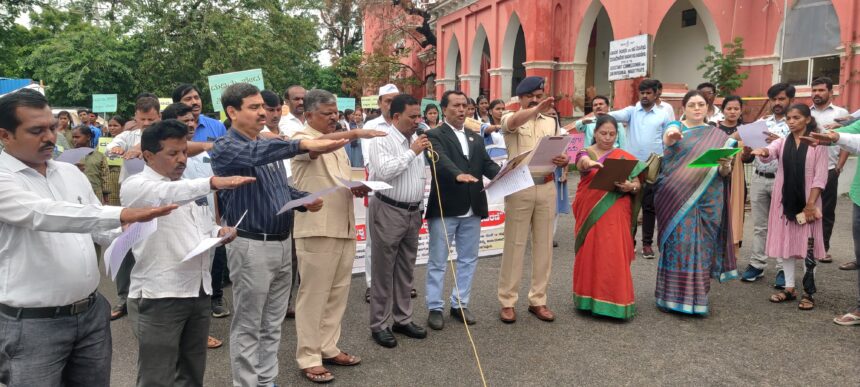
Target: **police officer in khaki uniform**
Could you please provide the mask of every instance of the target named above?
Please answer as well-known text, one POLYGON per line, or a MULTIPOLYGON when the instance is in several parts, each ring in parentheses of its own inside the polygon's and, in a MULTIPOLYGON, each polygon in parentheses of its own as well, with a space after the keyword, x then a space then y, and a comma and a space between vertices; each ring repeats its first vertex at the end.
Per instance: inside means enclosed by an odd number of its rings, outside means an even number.
MULTIPOLYGON (((529 312, 544 321, 553 321, 555 316, 546 305, 546 291, 550 276, 552 260, 553 223, 556 212, 556 190, 553 182, 554 174, 533 173, 534 186, 505 197, 505 239, 498 286, 498 298, 502 305, 500 319, 506 323, 516 322, 515 305, 518 299, 526 242, 531 232, 532 238, 532 256, 531 285, 529 293, 529 312)), ((516 90, 522 108, 518 112, 505 114, 500 121, 508 153, 512 157, 535 148, 541 137, 557 135, 557 124, 555 119, 543 114, 553 106, 553 97, 544 98, 544 81, 542 77, 530 76, 521 81, 516 90)), ((553 163, 561 167, 566 167, 570 158, 565 154, 554 157, 553 163)))

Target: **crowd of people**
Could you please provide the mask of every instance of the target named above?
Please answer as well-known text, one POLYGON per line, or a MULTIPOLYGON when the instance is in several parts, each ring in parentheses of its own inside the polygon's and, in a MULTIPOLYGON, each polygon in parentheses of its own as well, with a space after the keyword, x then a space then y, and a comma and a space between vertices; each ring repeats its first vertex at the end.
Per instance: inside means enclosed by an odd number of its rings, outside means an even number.
MULTIPOLYGON (((75 126, 70 112, 52 113, 48 100, 36 91, 23 90, 0 97, 0 276, 7 279, 0 291, 0 384, 14 386, 47 385, 108 386, 112 359, 110 322, 128 315, 138 344, 137 385, 203 385, 207 350, 224 344, 209 334, 210 319, 232 316, 228 340, 233 386, 274 386, 281 364, 278 359, 284 318, 295 318, 297 367, 307 380, 323 384, 334 379, 333 367, 357 366, 363 359, 339 346, 356 253, 355 198, 367 198, 365 269, 371 338, 383 348, 397 347, 400 336, 421 340, 429 334, 414 316, 414 277, 420 229, 425 218, 430 236, 424 296, 429 329, 444 330, 447 315, 468 327, 478 321, 470 309, 472 282, 477 269, 482 219, 490 215, 483 181, 497 176, 505 158, 534 150, 542 137, 582 133, 586 145, 574 156, 550 154, 555 170, 530 173, 534 185, 505 197, 504 245, 497 286, 500 321, 515 324, 527 243, 532 247, 527 312, 548 323, 556 319, 547 299, 559 213, 574 214, 573 305, 582 312, 628 320, 637 315, 631 268, 641 216, 641 256, 658 260, 655 305, 664 312, 708 315, 710 279, 755 281, 762 278, 770 256, 777 265, 772 303, 798 301, 800 310, 815 308, 815 265, 833 260, 828 253, 835 218, 836 182, 849 154, 860 151, 860 123, 846 121, 847 111, 832 104, 832 81, 822 77, 813 82, 813 105, 794 104, 795 87, 780 82, 768 90, 772 115, 763 118, 769 132, 766 148, 750 149, 739 136, 744 100, 730 95, 716 107, 716 87, 706 82, 683 96, 679 121, 672 106, 661 99, 662 83, 650 78, 639 83, 637 104, 611 112, 608 97, 593 97, 593 113, 563 127, 542 78, 529 76, 516 85, 518 109, 509 109, 504 100, 472 99, 453 89, 422 110, 420 101, 389 84, 379 88, 378 110, 337 110, 337 98, 327 91, 291 85, 282 95, 241 82, 223 90, 224 123, 202 114, 201 92, 193 84, 178 85, 163 112, 155 94, 138 95, 133 119, 114 116, 102 121, 83 109, 75 126), (117 303, 111 308, 99 291, 99 254, 131 224, 154 221, 156 231, 133 245, 116 272, 117 303), (635 160, 631 174, 609 190, 591 187, 595 178, 609 160, 635 160), (751 202, 754 231, 748 267, 738 271, 746 198, 751 202), (711 148, 741 148, 738 156, 723 158, 712 169, 686 167, 711 148), (368 180, 385 182, 393 188, 373 192, 365 185, 346 186, 354 168, 365 168, 368 180), (71 148, 94 148, 74 164, 52 160, 71 148), (569 163, 581 175, 571 204, 567 189, 569 163), (336 186, 332 192, 284 212, 289 202, 336 186), (218 247, 187 257, 206 238, 221 238, 218 247), (454 287, 448 291, 445 282, 452 247, 458 256, 451 266, 454 287), (802 294, 797 288, 796 261, 803 262, 802 294), (754 181, 746 182, 743 164, 754 163, 754 181), (232 308, 223 298, 224 283, 231 282, 232 308), (142 170, 131 167, 142 158, 142 170)), ((860 177, 851 188, 855 250, 860 255, 860 177)), ((860 297, 856 308, 833 320, 840 325, 860 325, 860 297)), ((839 268, 856 271, 857 261, 839 268)))

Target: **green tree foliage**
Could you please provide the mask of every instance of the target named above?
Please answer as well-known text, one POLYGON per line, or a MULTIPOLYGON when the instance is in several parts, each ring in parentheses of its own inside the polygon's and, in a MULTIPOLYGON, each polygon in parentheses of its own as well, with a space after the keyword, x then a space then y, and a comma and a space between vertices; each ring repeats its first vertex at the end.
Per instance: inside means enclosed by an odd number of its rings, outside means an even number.
POLYGON ((705 48, 708 54, 700 63, 697 67, 698 70, 705 70, 703 76, 717 87, 718 96, 724 97, 731 94, 737 89, 741 87, 743 83, 748 77, 748 72, 740 72, 741 60, 745 54, 742 37, 736 37, 733 42, 728 43, 723 46, 723 51, 718 50, 712 45, 707 45, 705 48))
POLYGON ((30 14, 31 28, 15 26, 0 34, 0 47, 4 53, 0 58, 0 76, 27 77, 43 81, 47 87, 46 92, 54 105, 89 106, 92 93, 119 93, 120 112, 131 113, 134 97, 141 92, 150 92, 168 98, 178 83, 191 83, 200 87, 204 94, 204 110, 211 111, 207 89, 207 77, 214 74, 258 68, 263 70, 266 87, 281 94, 288 85, 299 84, 309 87, 320 87, 342 95, 340 73, 331 68, 323 68, 315 57, 323 47, 318 19, 290 1, 278 0, 69 0, 61 11, 48 6, 30 14))

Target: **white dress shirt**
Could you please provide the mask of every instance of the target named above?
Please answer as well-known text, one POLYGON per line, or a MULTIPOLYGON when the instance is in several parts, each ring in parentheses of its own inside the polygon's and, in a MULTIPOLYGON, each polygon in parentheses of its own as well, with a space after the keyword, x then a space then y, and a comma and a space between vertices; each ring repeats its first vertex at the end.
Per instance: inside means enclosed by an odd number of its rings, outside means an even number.
MULTIPOLYGON (((189 156, 186 163, 187 167, 182 176, 183 179, 189 180, 203 178, 210 178, 214 176, 211 164, 211 158, 208 153, 205 151, 195 156, 189 156)), ((215 216, 214 197, 214 192, 207 195, 206 200, 211 213, 215 216)))
POLYGON ((15 307, 47 307, 64 306, 85 298, 98 288, 100 276, 93 240, 105 246, 119 233, 121 207, 101 206, 85 176, 74 164, 48 161, 45 177, 4 151, 0 156, 0 303, 15 307))
MULTIPOLYGON (((213 215, 207 206, 201 206, 194 202, 189 202, 181 206, 168 215, 158 219, 157 229, 149 238, 136 244, 133 249, 136 262, 131 274, 131 281, 128 297, 153 299, 162 298, 186 298, 199 297, 201 286, 207 294, 212 294, 210 269, 211 263, 210 255, 207 251, 182 263, 185 255, 192 250, 205 238, 217 236, 220 227, 215 224, 213 215)), ((146 165, 141 173, 131 176, 123 183, 120 193, 121 202, 128 207, 144 207, 164 205, 196 198, 212 193, 209 178, 173 181, 150 168, 146 165)))
MULTIPOLYGON (((810 106, 811 114, 815 118, 819 128, 823 130, 825 126, 836 122, 835 119, 849 115, 849 112, 843 108, 832 104, 832 103, 823 109, 818 109, 814 104, 810 106)), ((840 151, 840 147, 828 147, 828 170, 836 168, 838 162, 840 151)))
MULTIPOLYGON (((393 125, 387 122, 381 114, 380 116, 376 118, 365 123, 362 129, 376 130, 385 131, 389 129, 396 130, 393 125)), ((360 139, 360 145, 362 149, 362 153, 364 161, 364 165, 367 167, 370 161, 369 154, 370 154, 369 139, 360 139)))
MULTIPOLYGON (((288 182, 292 174, 290 159, 285 159, 280 162, 284 165, 284 167, 286 172, 286 176, 288 180, 288 182)), ((261 131, 261 133, 265 132, 266 133, 271 133, 270 129, 266 127, 264 127, 261 131)), ((282 135, 286 134, 280 126, 279 129, 280 130, 282 135)), ((293 137, 290 135, 288 135, 288 137, 293 137)), ((283 121, 283 117, 281 121, 282 123, 283 121)), ((302 128, 304 127, 303 125, 302 128)), ((293 134, 295 133, 294 131, 293 134)))
POLYGON ((385 181, 394 188, 379 193, 396 201, 412 203, 423 202, 425 186, 425 166, 423 154, 419 156, 409 147, 418 137, 414 135, 407 139, 397 128, 392 128, 379 129, 387 132, 388 136, 375 138, 369 141, 369 179, 375 181, 385 181))
POLYGON ((279 129, 281 133, 287 135, 288 137, 292 137, 298 132, 304 129, 305 124, 294 115, 291 112, 283 116, 282 116, 278 124, 279 129))
MULTIPOLYGON (((135 130, 125 131, 116 136, 107 146, 104 151, 106 156, 111 156, 111 150, 117 147, 121 148, 124 152, 128 152, 132 148, 140 144, 142 132, 142 129, 133 129, 135 130)), ((119 182, 122 183, 128 176, 125 165, 123 162, 119 177, 119 182)))

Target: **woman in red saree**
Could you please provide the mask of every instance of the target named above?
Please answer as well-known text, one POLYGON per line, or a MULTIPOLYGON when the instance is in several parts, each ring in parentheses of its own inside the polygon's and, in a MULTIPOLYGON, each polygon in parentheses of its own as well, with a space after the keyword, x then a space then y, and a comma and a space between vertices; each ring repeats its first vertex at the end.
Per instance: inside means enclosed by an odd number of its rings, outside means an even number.
POLYGON ((638 177, 645 169, 644 163, 639 162, 627 181, 617 183, 615 192, 588 188, 605 159, 618 159, 635 160, 634 156, 620 149, 614 148, 618 126, 613 116, 605 115, 599 117, 595 126, 594 144, 580 151, 576 158, 576 166, 582 174, 572 208, 576 222, 575 229, 575 258, 573 274, 573 300, 576 308, 593 314, 622 319, 630 319, 635 315, 634 294, 630 265, 635 257, 633 238, 639 207, 636 197, 641 197, 641 182, 638 177))

